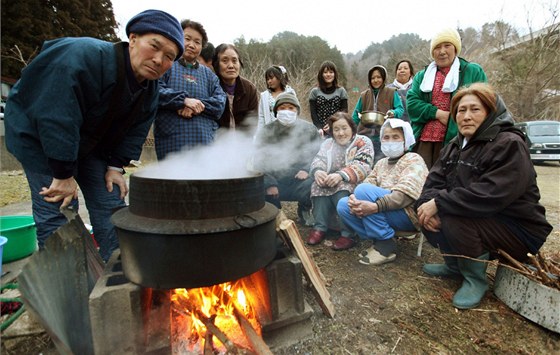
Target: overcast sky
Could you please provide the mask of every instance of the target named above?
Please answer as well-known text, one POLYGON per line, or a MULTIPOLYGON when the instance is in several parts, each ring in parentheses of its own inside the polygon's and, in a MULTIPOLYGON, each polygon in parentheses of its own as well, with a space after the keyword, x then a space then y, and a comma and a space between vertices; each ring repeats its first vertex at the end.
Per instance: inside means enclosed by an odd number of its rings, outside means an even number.
POLYGON ((119 38, 126 39, 124 28, 129 19, 136 14, 147 9, 161 9, 175 16, 178 20, 189 19, 199 22, 205 27, 210 41, 216 46, 221 43, 230 43, 243 36, 247 41, 254 39, 265 43, 275 35, 284 31, 288 31, 307 36, 318 36, 344 53, 355 53, 366 48, 373 42, 379 43, 401 33, 414 33, 425 39, 429 39, 440 29, 447 27, 461 28, 472 27, 480 31, 483 24, 497 20, 502 20, 512 25, 524 35, 530 25, 534 31, 552 23, 552 13, 550 9, 560 10, 559 0, 429 0, 424 1, 412 0, 381 1, 371 0, 322 0, 317 1, 305 0, 283 0, 279 1, 249 0, 228 1, 224 0, 198 1, 186 0, 112 0, 115 17, 119 25, 119 38))

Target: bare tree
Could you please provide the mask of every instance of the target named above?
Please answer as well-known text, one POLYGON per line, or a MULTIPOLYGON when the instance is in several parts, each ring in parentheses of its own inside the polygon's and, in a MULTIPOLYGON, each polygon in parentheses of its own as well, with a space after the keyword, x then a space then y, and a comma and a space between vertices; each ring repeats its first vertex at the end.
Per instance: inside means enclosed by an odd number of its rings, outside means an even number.
POLYGON ((35 47, 35 48, 31 54, 26 58, 24 58, 24 56, 18 45, 14 45, 13 48, 9 48, 9 53, 12 53, 2 56, 6 59, 12 59, 22 64, 23 64, 24 67, 27 66, 32 59, 36 54, 38 50, 38 47, 35 47))
POLYGON ((560 95, 560 82, 558 71, 560 60, 558 53, 560 46, 560 24, 556 23, 556 12, 553 24, 537 31, 530 31, 528 35, 521 37, 516 41, 511 41, 503 46, 499 51, 494 52, 493 58, 487 64, 491 81, 504 98, 509 108, 518 120, 560 119, 560 109, 558 104, 560 95))

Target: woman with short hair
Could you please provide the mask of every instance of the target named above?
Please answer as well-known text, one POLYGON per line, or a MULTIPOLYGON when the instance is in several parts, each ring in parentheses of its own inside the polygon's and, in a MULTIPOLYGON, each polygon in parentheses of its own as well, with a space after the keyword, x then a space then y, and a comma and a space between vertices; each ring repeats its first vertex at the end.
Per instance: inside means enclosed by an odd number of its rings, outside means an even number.
MULTIPOLYGON (((315 222, 307 240, 307 244, 312 245, 319 244, 325 238, 332 216, 336 216, 336 207, 339 200, 350 195, 358 183, 362 182, 370 173, 373 163, 373 146, 371 141, 368 137, 357 134, 357 127, 348 113, 342 112, 337 112, 329 118, 327 122, 329 129, 329 138, 323 142, 319 151, 311 163, 310 174, 314 180, 311 186, 311 198, 313 206, 312 210, 315 222)), ((351 248, 355 243, 350 230, 343 224, 336 220, 334 224, 340 231, 340 235, 332 248, 336 250, 343 250, 351 248)))
POLYGON ((415 73, 411 61, 405 59, 400 61, 396 64, 395 71, 395 78, 393 82, 387 85, 388 88, 395 88, 401 100, 404 110, 403 114, 400 118, 405 121, 410 122, 406 108, 406 96, 408 91, 412 85, 412 81, 415 73))
POLYGON ((442 150, 441 155, 431 170, 421 195, 416 204, 419 219, 424 233, 431 245, 438 247, 444 254, 444 264, 425 264, 423 272, 436 276, 463 278, 463 284, 453 297, 453 306, 462 309, 477 307, 488 288, 486 277, 487 261, 498 257, 500 249, 521 262, 527 259, 527 253, 536 254, 553 228, 546 220, 544 207, 539 203, 540 195, 535 174, 523 133, 514 126, 514 121, 503 101, 489 84, 477 83, 458 91, 451 101, 451 116, 456 122, 459 134, 442 150))
POLYGON ((251 130, 256 128, 258 107, 258 96, 256 88, 254 84, 240 75, 243 64, 241 57, 238 50, 234 45, 223 43, 216 48, 212 60, 212 65, 216 74, 220 80, 220 85, 227 96, 227 100, 225 109, 219 121, 219 126, 232 129, 241 128, 245 130, 251 130))
POLYGON ((225 108, 226 96, 220 85, 218 78, 211 69, 199 63, 198 58, 202 49, 208 42, 207 34, 202 24, 188 19, 181 22, 184 36, 184 52, 181 58, 164 74, 160 80, 159 100, 157 116, 154 125, 154 135, 157 158, 161 161, 169 154, 213 143, 219 126, 218 122, 225 108))

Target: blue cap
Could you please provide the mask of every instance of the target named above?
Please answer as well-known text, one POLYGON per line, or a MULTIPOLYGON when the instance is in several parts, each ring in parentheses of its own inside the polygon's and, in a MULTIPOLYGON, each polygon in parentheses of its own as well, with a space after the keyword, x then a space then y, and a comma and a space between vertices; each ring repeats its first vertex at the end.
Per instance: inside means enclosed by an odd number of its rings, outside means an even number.
POLYGON ((176 18, 164 11, 149 9, 151 10, 146 10, 134 16, 126 25, 126 35, 128 36, 132 33, 142 34, 149 33, 156 33, 164 36, 175 43, 178 48, 179 52, 175 60, 177 60, 182 57, 184 50, 184 32, 179 22, 176 18))

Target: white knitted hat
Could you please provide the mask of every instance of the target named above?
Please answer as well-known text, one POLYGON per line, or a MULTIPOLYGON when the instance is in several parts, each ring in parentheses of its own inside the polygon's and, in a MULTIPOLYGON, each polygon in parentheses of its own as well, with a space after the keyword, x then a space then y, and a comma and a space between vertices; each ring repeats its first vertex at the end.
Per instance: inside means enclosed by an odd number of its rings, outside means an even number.
POLYGON ((446 42, 452 43, 456 49, 456 55, 459 56, 462 47, 461 43, 461 39, 459 34, 456 29, 448 28, 441 31, 434 36, 431 41, 430 50, 430 54, 433 58, 433 52, 435 47, 440 44, 446 42))

